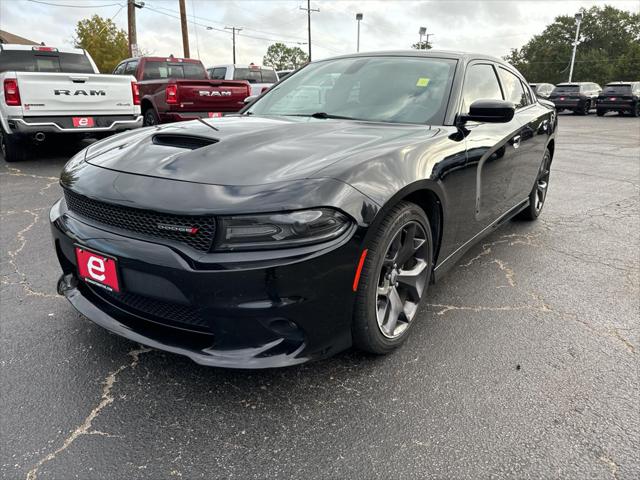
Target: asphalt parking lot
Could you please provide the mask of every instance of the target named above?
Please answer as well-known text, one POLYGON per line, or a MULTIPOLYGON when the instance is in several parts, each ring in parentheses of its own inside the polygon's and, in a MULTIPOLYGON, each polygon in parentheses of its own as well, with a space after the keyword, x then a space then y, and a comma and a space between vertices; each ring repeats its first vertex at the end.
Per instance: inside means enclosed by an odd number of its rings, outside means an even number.
POLYGON ((511 222, 476 246, 444 280, 430 289, 427 303, 407 344, 393 355, 377 358, 350 351, 323 362, 271 371, 230 371, 201 367, 184 358, 150 350, 110 334, 81 317, 54 289, 60 271, 51 246, 47 216, 49 206, 61 195, 56 176, 72 152, 56 147, 40 152, 35 159, 12 165, 0 160, 1 204, 1 344, 2 394, 0 399, 2 476, 9 479, 112 478, 559 478, 640 479, 640 408, 638 363, 640 352, 640 120, 627 117, 562 115, 547 204, 539 222, 511 222))

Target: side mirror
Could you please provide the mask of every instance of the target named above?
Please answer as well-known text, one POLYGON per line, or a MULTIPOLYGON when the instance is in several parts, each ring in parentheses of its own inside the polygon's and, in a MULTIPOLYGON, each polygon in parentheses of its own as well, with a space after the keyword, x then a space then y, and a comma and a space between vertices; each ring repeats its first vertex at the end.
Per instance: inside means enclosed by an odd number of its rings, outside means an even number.
POLYGON ((249 96, 244 99, 244 104, 247 105, 251 103, 257 99, 259 97, 256 95, 252 95, 254 96, 249 96))
POLYGON ((502 100, 476 100, 471 105, 469 109, 469 113, 465 115, 461 115, 459 118, 460 123, 464 123, 471 121, 490 123, 507 123, 513 119, 515 112, 515 107, 513 103, 502 100))

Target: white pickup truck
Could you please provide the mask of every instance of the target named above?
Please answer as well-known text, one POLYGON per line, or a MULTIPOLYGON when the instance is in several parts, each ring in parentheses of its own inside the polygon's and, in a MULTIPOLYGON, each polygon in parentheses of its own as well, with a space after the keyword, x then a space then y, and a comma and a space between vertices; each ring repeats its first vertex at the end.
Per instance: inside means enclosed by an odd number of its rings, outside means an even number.
POLYGON ((210 79, 223 80, 243 80, 249 82, 251 89, 251 96, 258 96, 278 81, 278 77, 274 68, 270 67, 256 65, 252 63, 248 65, 235 65, 231 64, 214 66, 206 69, 210 79))
POLYGON ((109 133, 140 127, 142 123, 139 94, 135 78, 130 76, 100 74, 93 60, 85 50, 24 45, 0 44, 0 151, 8 163, 24 159, 26 149, 31 142, 42 142, 48 135, 61 134, 72 136, 103 136, 109 133))

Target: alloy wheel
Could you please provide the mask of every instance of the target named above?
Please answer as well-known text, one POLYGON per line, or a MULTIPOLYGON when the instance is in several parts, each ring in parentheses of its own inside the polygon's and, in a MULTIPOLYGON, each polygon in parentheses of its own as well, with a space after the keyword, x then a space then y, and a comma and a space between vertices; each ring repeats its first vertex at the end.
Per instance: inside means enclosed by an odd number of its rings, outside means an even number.
POLYGON ((591 104, 591 102, 590 101, 586 101, 584 106, 584 110, 583 111, 584 115, 588 115, 590 110, 591 104))
POLYGON ((535 202, 534 207, 537 214, 542 210, 547 194, 550 174, 549 157, 546 155, 536 183, 535 202))
POLYGON ((152 110, 147 110, 147 111, 144 116, 144 125, 147 126, 153 126, 157 124, 157 122, 154 114, 152 110))
POLYGON ((427 262, 429 245, 424 227, 416 221, 410 221, 402 226, 396 233, 387 248, 379 276, 376 300, 376 311, 378 327, 384 336, 391 339, 401 336, 415 316, 420 300, 424 292, 428 274, 427 262))

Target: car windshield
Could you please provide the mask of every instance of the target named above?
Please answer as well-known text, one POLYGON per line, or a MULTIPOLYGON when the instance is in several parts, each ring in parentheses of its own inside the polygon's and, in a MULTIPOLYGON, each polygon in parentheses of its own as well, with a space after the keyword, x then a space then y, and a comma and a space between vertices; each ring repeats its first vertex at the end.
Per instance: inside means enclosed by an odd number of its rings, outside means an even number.
POLYGON ((275 70, 258 68, 234 68, 234 80, 244 80, 250 83, 273 83, 277 82, 277 78, 275 70))
POLYGON ((604 89, 603 93, 608 94, 626 94, 630 95, 631 93, 631 85, 607 85, 604 89))
POLYGON ((253 104, 248 110, 250 114, 289 116, 315 116, 319 118, 340 117, 369 121, 424 124, 442 124, 457 61, 450 59, 393 56, 395 57, 356 57, 322 61, 308 65, 282 82, 253 104))
POLYGON ((579 93, 580 89, 580 85, 559 85, 554 88, 553 93, 579 93))

